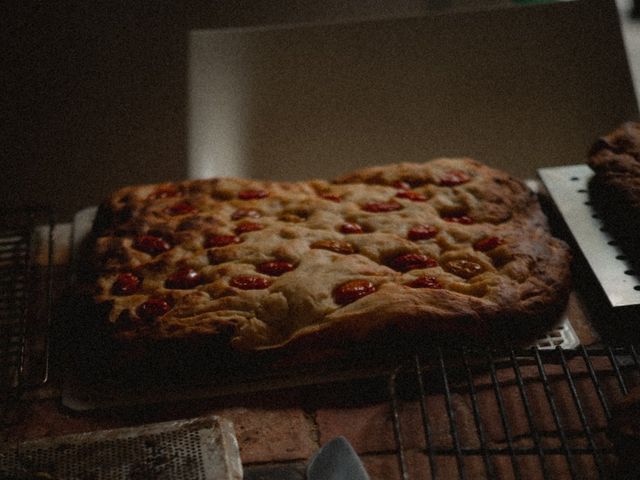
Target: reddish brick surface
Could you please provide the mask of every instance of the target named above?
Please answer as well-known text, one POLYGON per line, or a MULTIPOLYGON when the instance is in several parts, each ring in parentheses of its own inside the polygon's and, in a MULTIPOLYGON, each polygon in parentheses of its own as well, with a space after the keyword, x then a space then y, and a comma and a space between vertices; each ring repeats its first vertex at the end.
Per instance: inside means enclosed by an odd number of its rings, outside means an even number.
POLYGON ((301 409, 289 408, 282 409, 238 408, 229 408, 218 412, 222 416, 229 419, 233 422, 240 450, 240 455, 243 463, 277 462, 294 460, 307 459, 317 450, 318 446, 315 440, 316 434, 311 420, 301 409))
POLYGON ((140 425, 156 422, 215 414, 227 418, 233 422, 243 462, 248 463, 308 459, 318 447, 315 428, 312 420, 302 409, 288 406, 282 408, 268 407, 230 407, 214 408, 204 403, 156 406, 141 410, 125 410, 96 413, 75 413, 64 410, 56 401, 47 400, 31 403, 24 409, 22 419, 19 423, 2 431, 2 441, 15 441, 140 425))
MULTIPOLYGON (((498 372, 501 384, 499 388, 495 388, 488 379, 478 381, 477 390, 478 407, 488 440, 497 444, 504 443, 507 439, 507 428, 513 440, 531 446, 532 434, 537 431, 543 438, 546 446, 553 447, 558 445, 559 439, 558 435, 549 436, 544 434, 558 431, 558 427, 548 398, 543 385, 537 374, 532 373, 533 367, 526 367, 522 369, 524 397, 515 381, 514 372, 505 369, 498 372), (505 422, 500 414, 498 399, 500 397, 506 416, 505 422), (524 400, 528 402, 531 419, 528 418, 524 400)), ((548 366, 548 382, 555 407, 558 414, 558 421, 567 434, 585 430, 578 411, 578 405, 573 398, 567 378, 559 370, 559 366, 548 366)), ((606 427, 607 423, 603 407, 587 373, 578 369, 572 377, 586 421, 592 431, 601 431, 606 427)), ((606 373, 602 375, 602 384, 608 392, 612 380, 606 373)), ((613 390, 606 396, 614 397, 613 390)))
MULTIPOLYGON (((508 454, 491 456, 488 468, 480 455, 463 458, 463 466, 466 477, 476 480, 495 478, 503 480, 512 480, 518 478, 525 478, 529 480, 543 480, 544 475, 540 458, 536 455, 518 455, 513 462, 508 454), (517 469, 519 477, 514 473, 517 469)), ((441 455, 435 456, 433 465, 426 454, 416 451, 406 451, 405 456, 405 466, 410 478, 430 479, 434 478, 459 478, 459 467, 455 456, 447 455, 441 455)), ((361 457, 366 469, 372 480, 402 480, 401 471, 397 455, 385 454, 368 454, 361 457)), ((563 455, 546 455, 544 460, 548 475, 555 480, 572 479, 566 459, 563 455)), ((575 455, 574 460, 574 465, 577 478, 586 480, 601 478, 594 464, 590 455, 575 455)))
POLYGON ((333 438, 343 435, 350 442, 355 450, 360 453, 388 451, 394 449, 394 440, 392 423, 388 404, 374 404, 374 405, 351 408, 343 408, 319 409, 316 413, 316 422, 318 427, 320 444, 324 444, 333 438))
MULTIPOLYGON (((434 478, 433 472, 436 478, 459 478, 459 471, 456 458, 452 456, 436 456, 433 467, 425 453, 414 451, 406 451, 404 456, 406 471, 410 478, 429 479, 434 478)), ((400 464, 397 455, 368 455, 362 457, 363 463, 372 480, 402 480, 400 464)), ((466 459, 463 467, 467 478, 478 479, 486 478, 482 460, 478 457, 466 459)))
MULTIPOLYGON (((359 453, 396 451, 396 444, 390 402, 354 408, 345 408, 319 409, 316 414, 316 419, 322 444, 336 436, 341 435, 345 436, 359 453)), ((452 448, 451 421, 448 415, 444 395, 430 395, 425 398, 425 406, 430 434, 429 441, 433 447, 452 448)), ((398 413, 402 443, 406 449, 425 448, 427 444, 420 402, 416 401, 398 402, 398 413)), ((460 441, 465 445, 471 447, 479 447, 479 438, 476 433, 472 410, 469 401, 460 395, 453 394, 451 400, 451 408, 460 441)))
MULTIPOLYGON (((396 453, 397 447, 389 392, 384 382, 353 381, 306 388, 243 394, 229 398, 189 401, 97 412, 75 413, 63 409, 57 400, 39 400, 23 406, 23 420, 16 425, 2 430, 2 440, 8 441, 140 425, 154 422, 216 414, 234 422, 242 459, 245 465, 304 463, 312 456, 320 445, 339 435, 345 436, 361 456, 373 479, 392 480, 401 476, 396 453)), ((426 454, 428 445, 438 448, 454 449, 453 431, 464 448, 480 448, 480 438, 466 379, 451 377, 449 401, 443 392, 442 383, 437 372, 425 374, 426 395, 424 402, 430 434, 426 439, 421 403, 416 391, 399 387, 397 411, 408 470, 411 478, 430 478, 431 465, 426 454)), ((495 388, 488 370, 474 372, 473 378, 480 418, 480 426, 490 446, 505 447, 507 436, 499 410, 498 393, 501 398, 512 440, 517 447, 535 448, 534 432, 538 433, 544 447, 563 447, 536 365, 521 365, 520 371, 531 413, 533 428, 530 424, 513 368, 498 368, 496 372, 501 387, 495 388)), ((561 364, 544 364, 558 413, 571 447, 588 448, 587 440, 574 434, 584 428, 561 364)), ((579 358, 567 361, 586 420, 599 447, 610 448, 605 431, 607 426, 606 417, 584 363, 579 358)), ((599 357, 594 363, 603 389, 610 404, 620 397, 620 388, 607 360, 599 357)), ((518 456, 516 464, 524 478, 543 478, 538 455, 518 456)), ((436 467, 440 478, 458 478, 458 469, 455 456, 449 454, 436 456, 436 467)), ((508 454, 491 457, 491 467, 498 478, 514 478, 514 467, 508 454)), ((597 470, 590 455, 575 455, 575 468, 578 478, 597 478, 597 470)), ((567 462, 563 455, 546 455, 546 465, 553 478, 568 478, 567 462)), ((464 459, 467 478, 487 478, 482 456, 464 459)))
MULTIPOLYGON (((544 464, 549 478, 556 480, 567 480, 573 478, 578 478, 585 480, 602 478, 596 468, 591 455, 576 455, 573 457, 575 472, 575 477, 573 477, 568 467, 567 458, 563 455, 551 455, 549 454, 544 456, 544 464)), ((517 468, 521 478, 536 480, 545 478, 542 463, 537 455, 519 455, 515 460, 515 468, 510 456, 506 455, 501 455, 493 458, 492 463, 496 477, 502 479, 509 480, 517 478, 514 473, 514 469, 517 468)), ((609 463, 612 459, 603 459, 609 463)))
MULTIPOLYGON (((398 480, 402 479, 400 465, 397 455, 372 455, 362 457, 363 463, 371 480, 398 480)), ((427 478, 424 475, 428 468, 427 458, 421 454, 413 452, 407 452, 405 459, 407 470, 411 478, 427 478)))

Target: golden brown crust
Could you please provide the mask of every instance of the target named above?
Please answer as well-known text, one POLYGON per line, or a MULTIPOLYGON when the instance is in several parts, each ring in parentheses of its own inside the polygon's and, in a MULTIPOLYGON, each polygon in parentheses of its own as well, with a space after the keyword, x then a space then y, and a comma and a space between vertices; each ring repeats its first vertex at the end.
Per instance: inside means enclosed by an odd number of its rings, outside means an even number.
POLYGON ((589 156, 589 164, 596 172, 606 174, 627 174, 640 177, 640 122, 626 122, 609 134, 598 139, 592 147, 589 156))
POLYGON ((564 303, 568 291, 570 254, 565 244, 549 235, 545 218, 534 195, 522 182, 470 159, 440 159, 420 164, 402 164, 363 169, 330 183, 320 180, 296 183, 279 183, 237 179, 216 179, 123 188, 102 205, 96 220, 93 264, 97 273, 95 301, 109 307, 108 326, 119 340, 156 340, 202 338, 229 334, 234 349, 253 351, 319 343, 336 344, 367 339, 391 331, 488 335, 495 324, 525 327, 548 324, 548 318, 564 303), (151 299, 157 303, 146 309, 142 306, 151 299))
POLYGON ((590 192, 596 207, 602 210, 608 225, 616 235, 623 236, 632 235, 635 241, 639 240, 638 229, 640 225, 640 122, 626 122, 614 131, 595 142, 589 154, 588 163, 595 173, 590 185, 590 192))

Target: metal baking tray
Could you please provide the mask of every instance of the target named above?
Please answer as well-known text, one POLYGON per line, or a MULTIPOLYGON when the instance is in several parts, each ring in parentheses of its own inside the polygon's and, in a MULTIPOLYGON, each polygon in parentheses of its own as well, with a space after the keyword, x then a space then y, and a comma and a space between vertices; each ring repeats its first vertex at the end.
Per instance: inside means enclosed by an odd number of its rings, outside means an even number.
POLYGON ((117 480, 141 478, 163 479, 242 480, 242 470, 237 441, 231 424, 228 420, 215 416, 165 422, 134 427, 78 434, 0 445, 0 478, 43 478, 117 480))
POLYGON ((560 214, 594 275, 602 288, 611 307, 615 309, 640 305, 640 275, 634 268, 625 252, 621 248, 617 240, 607 232, 589 200, 589 182, 593 175, 592 170, 585 164, 538 169, 539 176, 545 188, 560 214))
MULTIPOLYGON (((99 381, 89 384, 78 376, 75 368, 66 369, 63 376, 62 395, 62 404, 71 410, 82 411, 105 408, 121 405, 147 404, 157 402, 159 397, 168 400, 178 400, 216 397, 242 392, 249 392, 339 381, 352 378, 361 378, 387 374, 397 367, 396 361, 387 361, 375 358, 358 363, 345 365, 344 360, 307 365, 293 365, 277 371, 256 373, 247 372, 234 374, 232 378, 209 378, 205 376, 187 380, 179 389, 168 389, 160 385, 147 385, 143 388, 129 388, 125 386, 99 381)), ((580 341, 572 325, 567 313, 556 326, 538 339, 532 346, 542 350, 552 350, 557 348, 572 349, 580 346, 580 341)), ((83 241, 90 232, 97 209, 92 206, 78 212, 74 219, 72 235, 72 256, 75 261, 80 261, 77 257, 83 241)))
MULTIPOLYGON (((532 346, 543 349, 560 347, 567 349, 575 348, 580 345, 579 339, 568 317, 564 315, 557 326, 538 339, 532 346)), ((77 260, 77 255, 82 243, 91 230, 94 219, 97 212, 97 207, 88 207, 78 212, 74 218, 72 234, 72 257, 77 260)), ((537 183, 528 182, 528 185, 534 189, 537 189, 537 183)))

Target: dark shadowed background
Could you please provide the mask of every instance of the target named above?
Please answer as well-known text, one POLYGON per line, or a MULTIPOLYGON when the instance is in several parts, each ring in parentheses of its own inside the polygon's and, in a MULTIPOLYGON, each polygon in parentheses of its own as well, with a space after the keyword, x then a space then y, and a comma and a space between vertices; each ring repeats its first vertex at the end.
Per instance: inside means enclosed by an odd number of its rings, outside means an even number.
POLYGON ((85 206, 94 205, 118 186, 202 176, 234 174, 285 179, 333 175, 363 164, 419 159, 440 155, 470 155, 528 177, 538 166, 580 162, 591 139, 637 113, 613 0, 581 0, 523 8, 477 9, 510 4, 507 0, 467 1, 369 0, 357 2, 296 0, 225 0, 174 5, 139 2, 14 2, 1 8, 0 31, 2 50, 0 134, 0 189, 4 206, 13 207, 27 203, 51 203, 63 221, 85 206))

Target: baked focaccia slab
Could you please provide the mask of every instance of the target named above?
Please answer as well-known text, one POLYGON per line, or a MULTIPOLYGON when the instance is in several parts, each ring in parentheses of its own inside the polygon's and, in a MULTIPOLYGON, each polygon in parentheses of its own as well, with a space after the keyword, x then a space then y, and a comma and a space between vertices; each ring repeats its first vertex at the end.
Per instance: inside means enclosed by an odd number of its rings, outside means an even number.
POLYGON ((331 182, 319 180, 295 183, 281 183, 231 178, 222 178, 122 188, 100 207, 94 228, 93 269, 95 273, 94 300, 104 310, 104 324, 113 339, 124 342, 223 338, 233 350, 248 351, 278 349, 311 344, 340 345, 398 334, 424 338, 445 333, 484 337, 547 328, 564 305, 569 288, 570 252, 563 242, 551 236, 535 194, 520 181, 471 159, 439 159, 420 164, 399 164, 362 169, 331 182))
POLYGON ((595 142, 589 154, 588 163, 594 174, 589 186, 591 195, 594 205, 602 214, 601 216, 614 235, 627 242, 633 249, 634 256, 636 261, 640 250, 640 122, 626 122, 610 133, 602 137, 595 142))

